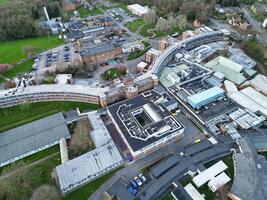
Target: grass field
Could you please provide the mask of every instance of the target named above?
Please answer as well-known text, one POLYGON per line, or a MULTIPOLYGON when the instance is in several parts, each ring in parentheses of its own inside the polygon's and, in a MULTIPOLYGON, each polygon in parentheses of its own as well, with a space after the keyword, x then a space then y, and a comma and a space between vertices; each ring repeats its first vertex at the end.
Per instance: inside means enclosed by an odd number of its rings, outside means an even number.
POLYGON ((3 199, 15 200, 19 199, 22 200, 26 200, 30 199, 32 193, 35 189, 44 184, 48 184, 53 186, 56 187, 54 180, 52 178, 51 174, 54 168, 61 163, 60 158, 60 154, 58 154, 39 163, 35 165, 21 171, 20 173, 23 173, 23 178, 20 178, 21 176, 16 177, 16 173, 7 178, 0 181, 0 185, 7 186, 7 185, 10 187, 10 185, 15 187, 11 187, 12 189, 8 190, 4 186, 1 191, 0 198, 1 200, 1 195, 5 196, 4 197, 3 199))
POLYGON ((95 7, 94 8, 93 10, 90 10, 83 7, 81 7, 77 10, 79 13, 81 18, 84 18, 88 16, 91 16, 103 14, 102 11, 95 7))
POLYGON ((118 168, 111 172, 110 172, 103 176, 88 184, 69 194, 64 198, 62 199, 67 200, 87 200, 102 184, 103 183, 113 176, 115 173, 117 171, 122 168, 118 168))
POLYGON ((2 4, 8 1, 6 0, 0 0, 0 4, 2 4))
MULTIPOLYGON (((29 164, 44 158, 48 156, 58 152, 59 154, 60 148, 59 150, 59 145, 55 145, 55 146, 48 148, 32 155, 24 158, 23 161, 24 162, 27 164, 29 164)), ((0 168, 0 175, 4 175, 2 173, 4 169, 9 168, 7 167, 11 167, 9 166, 13 164, 13 163, 10 164, 0 168)), ((15 162, 19 162, 22 160, 19 160, 15 162)))
POLYGON ((139 19, 135 20, 136 21, 126 23, 126 26, 130 31, 135 32, 137 31, 139 27, 144 25, 145 23, 143 19, 139 19))
POLYGON ((37 52, 40 52, 53 47, 63 44, 63 40, 59 40, 57 36, 51 36, 50 38, 46 37, 42 37, 26 39, 3 42, 0 42, 0 63, 3 63, 14 64, 20 60, 27 57, 23 51, 24 47, 29 46, 31 46, 35 48, 37 52))
POLYGON ((18 73, 29 72, 31 69, 34 62, 33 59, 30 59, 22 63, 16 65, 5 73, 2 75, 9 78, 11 78, 15 77, 18 73))
POLYGON ((47 116, 58 112, 71 110, 77 107, 81 110, 92 109, 96 109, 101 107, 98 105, 85 103, 73 102, 40 102, 38 103, 26 104, 5 108, 0 109, 0 132, 13 128, 47 116))

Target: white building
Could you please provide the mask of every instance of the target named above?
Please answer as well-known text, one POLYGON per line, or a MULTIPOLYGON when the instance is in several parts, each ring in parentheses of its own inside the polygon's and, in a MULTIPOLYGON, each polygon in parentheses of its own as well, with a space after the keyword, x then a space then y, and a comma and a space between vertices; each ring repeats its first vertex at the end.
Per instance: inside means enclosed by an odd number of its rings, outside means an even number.
POLYGON ((72 84, 73 82, 72 74, 57 74, 56 78, 55 79, 55 83, 58 84, 64 85, 68 84, 72 84))
POLYGON ((131 4, 133 5, 128 5, 127 8, 129 10, 134 14, 138 16, 142 17, 146 14, 147 14, 149 10, 147 6, 142 6, 138 4, 131 4))
POLYGON ((144 50, 144 44, 142 42, 138 41, 132 41, 134 42, 125 43, 122 45, 122 49, 123 53, 128 53, 133 52, 137 50, 141 50, 140 51, 144 50))

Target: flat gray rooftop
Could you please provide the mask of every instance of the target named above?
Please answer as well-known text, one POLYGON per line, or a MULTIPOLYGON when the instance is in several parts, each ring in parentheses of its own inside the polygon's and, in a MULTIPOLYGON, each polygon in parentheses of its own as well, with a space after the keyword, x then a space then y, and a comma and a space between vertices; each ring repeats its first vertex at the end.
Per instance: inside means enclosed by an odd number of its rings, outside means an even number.
POLYGON ((53 115, 52 115, 36 121, 18 127, 7 131, 0 134, 0 163, 6 161, 24 154, 37 149, 44 146, 56 141, 60 140, 60 138, 66 138, 70 137, 70 134, 66 124, 62 113, 58 113, 53 115))

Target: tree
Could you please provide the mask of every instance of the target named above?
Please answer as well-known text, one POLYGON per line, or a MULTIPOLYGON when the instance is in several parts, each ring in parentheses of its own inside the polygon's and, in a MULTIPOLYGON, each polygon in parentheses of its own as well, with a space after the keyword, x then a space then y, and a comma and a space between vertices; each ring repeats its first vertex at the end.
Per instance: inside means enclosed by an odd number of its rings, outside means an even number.
POLYGON ((157 15, 155 10, 154 9, 150 9, 148 13, 144 16, 144 20, 146 24, 150 25, 154 25, 156 23, 157 19, 157 15))
POLYGON ((56 200, 60 199, 59 194, 59 193, 56 187, 48 185, 41 185, 41 186, 34 190, 30 199, 31 200, 56 200))
POLYGON ((86 118, 87 119, 82 119, 78 121, 75 128, 74 129, 74 133, 72 136, 69 147, 72 156, 78 156, 88 151, 93 148, 94 148, 94 145, 90 137, 91 126, 88 119, 86 118))
POLYGON ((16 87, 16 84, 12 81, 6 81, 4 84, 4 89, 8 89, 16 87))
POLYGON ((37 51, 36 50, 33 46, 27 45, 29 46, 26 46, 23 48, 23 52, 28 56, 26 57, 30 58, 35 55, 37 51))
POLYGON ((178 15, 177 18, 177 22, 180 29, 184 30, 186 27, 188 22, 186 16, 181 14, 182 15, 178 15))
POLYGON ((0 74, 3 74, 4 73, 9 69, 10 65, 6 64, 0 64, 0 74))
POLYGON ((174 17, 173 13, 172 13, 168 15, 168 23, 169 27, 171 27, 172 28, 177 26, 178 25, 177 22, 176 18, 174 17))
POLYGON ((164 18, 160 17, 157 22, 156 27, 155 27, 158 32, 165 33, 169 31, 170 29, 169 24, 168 26, 168 21, 165 19, 164 18))

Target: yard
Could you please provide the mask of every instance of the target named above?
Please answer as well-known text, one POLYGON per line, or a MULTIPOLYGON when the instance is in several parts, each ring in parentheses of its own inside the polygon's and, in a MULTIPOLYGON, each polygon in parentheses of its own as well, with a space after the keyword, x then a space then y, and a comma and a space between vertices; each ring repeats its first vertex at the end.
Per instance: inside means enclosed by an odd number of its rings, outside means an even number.
POLYGON ((77 10, 79 13, 81 18, 84 18, 88 16, 91 16, 103 14, 101 10, 95 7, 93 8, 95 9, 91 10, 87 9, 82 6, 83 7, 81 7, 77 10))
POLYGON ((137 20, 130 22, 126 23, 126 25, 125 25, 130 31, 135 32, 139 29, 138 28, 144 25, 145 25, 145 23, 143 19, 137 19, 137 20))
POLYGON ((0 63, 4 64, 6 63, 10 64, 14 64, 20 60, 24 58, 26 58, 26 56, 23 50, 25 47, 30 46, 34 48, 35 48, 36 52, 40 52, 62 44, 63 44, 63 40, 59 40, 57 36, 52 36, 50 37, 42 37, 26 39, 10 41, 2 42, 0 42, 0 63))
POLYGON ((125 69, 112 68, 110 69, 105 71, 102 77, 103 77, 104 80, 112 80, 117 78, 126 74, 126 73, 125 69))
POLYGON ((33 121, 61 111, 67 111, 73 109, 77 107, 82 111, 88 109, 96 109, 101 107, 98 105, 86 103, 72 102, 40 102, 38 103, 26 104, 5 108, 1 108, 0 111, 0 132, 2 132, 6 130, 11 129, 16 127, 33 121))

